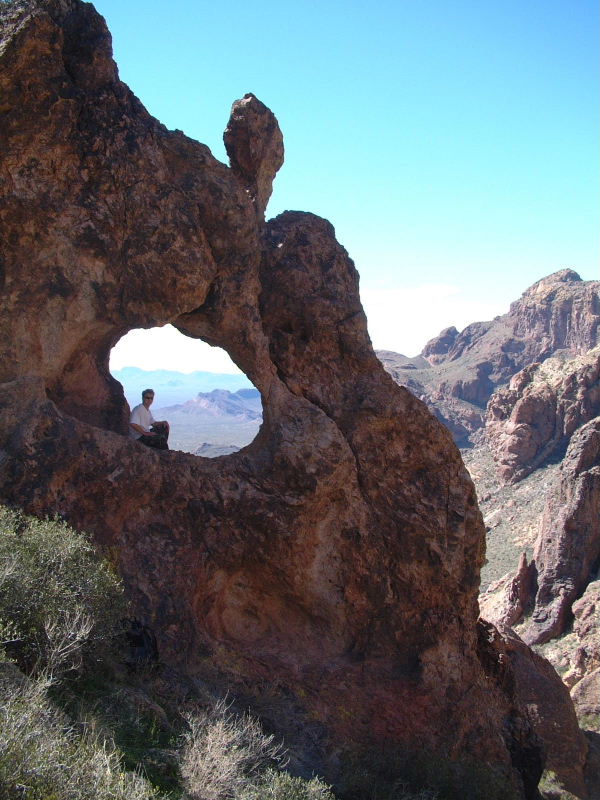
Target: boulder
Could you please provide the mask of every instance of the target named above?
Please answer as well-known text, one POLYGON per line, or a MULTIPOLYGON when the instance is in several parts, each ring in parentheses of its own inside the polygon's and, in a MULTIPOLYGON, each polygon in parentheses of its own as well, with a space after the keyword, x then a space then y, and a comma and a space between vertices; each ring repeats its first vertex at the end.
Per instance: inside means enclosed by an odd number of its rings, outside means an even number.
POLYGON ((549 661, 532 651, 510 627, 501 625, 497 627, 481 619, 479 624, 482 661, 487 664, 488 675, 503 683, 507 696, 511 697, 516 709, 526 708, 525 714, 519 718, 519 726, 529 725, 543 746, 545 769, 554 773, 562 787, 579 798, 588 798, 588 792, 585 780, 585 770, 588 751, 587 741, 579 727, 569 693, 549 661))

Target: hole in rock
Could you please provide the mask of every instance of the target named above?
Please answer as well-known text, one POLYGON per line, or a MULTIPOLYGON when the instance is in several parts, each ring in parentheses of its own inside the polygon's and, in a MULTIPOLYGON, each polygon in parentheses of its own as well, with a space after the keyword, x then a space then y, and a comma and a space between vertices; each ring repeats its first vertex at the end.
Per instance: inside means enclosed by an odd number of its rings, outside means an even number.
POLYGON ((155 420, 168 420, 170 427, 169 448, 207 457, 214 457, 235 452, 254 440, 262 422, 262 405, 260 393, 245 374, 234 364, 225 350, 186 336, 170 325, 159 328, 131 330, 111 350, 110 372, 123 386, 125 396, 131 409, 142 402, 142 392, 150 387, 156 393, 150 409, 155 420))

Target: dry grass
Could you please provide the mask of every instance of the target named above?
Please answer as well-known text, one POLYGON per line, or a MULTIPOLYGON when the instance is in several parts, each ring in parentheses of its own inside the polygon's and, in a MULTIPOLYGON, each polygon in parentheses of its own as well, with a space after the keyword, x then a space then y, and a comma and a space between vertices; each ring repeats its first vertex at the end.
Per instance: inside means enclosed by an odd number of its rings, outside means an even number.
POLYGON ((240 716, 232 713, 224 701, 219 701, 206 711, 188 718, 190 728, 186 737, 181 759, 181 772, 186 793, 190 800, 226 800, 239 797, 258 783, 260 775, 270 765, 283 763, 284 751, 275 741, 273 736, 264 734, 258 721, 247 715, 240 716))
POLYGON ((110 744, 77 731, 68 721, 47 699, 48 679, 42 677, 32 680, 23 675, 12 664, 4 663, 0 665, 0 796, 5 800, 122 800, 149 800, 157 796, 151 786, 141 777, 133 773, 123 771, 117 754, 110 744))

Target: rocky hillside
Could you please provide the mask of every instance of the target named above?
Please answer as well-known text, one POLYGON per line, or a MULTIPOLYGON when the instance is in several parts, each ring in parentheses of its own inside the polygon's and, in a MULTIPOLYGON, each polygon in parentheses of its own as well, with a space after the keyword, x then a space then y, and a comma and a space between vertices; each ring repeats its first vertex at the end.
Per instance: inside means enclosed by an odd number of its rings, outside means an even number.
POLYGON ((470 325, 460 334, 452 327, 428 343, 419 357, 410 360, 390 353, 379 354, 396 381, 413 388, 448 426, 465 449, 462 454, 475 482, 487 532, 487 562, 482 572, 481 615, 502 625, 516 626, 524 641, 540 646, 563 637, 574 646, 567 656, 564 647, 549 645, 548 652, 558 668, 571 665, 566 679, 585 724, 600 730, 600 674, 590 632, 600 633, 586 602, 600 562, 600 281, 582 281, 573 270, 562 270, 540 281, 526 291, 507 314, 490 322, 470 325), (585 629, 585 642, 578 641, 585 629))
POLYGON ((485 426, 487 403, 496 389, 506 385, 515 373, 535 362, 542 362, 553 356, 562 357, 583 355, 600 342, 600 281, 583 281, 574 270, 563 269, 539 281, 525 291, 521 298, 512 304, 508 313, 488 322, 475 322, 459 333, 455 328, 448 328, 427 344, 420 355, 413 359, 388 351, 378 351, 378 356, 395 381, 407 387, 427 403, 438 417, 451 431, 460 447, 466 447, 473 443, 473 435, 485 426))
MULTIPOLYGON (((137 618, 153 631, 161 661, 240 696, 286 738, 297 738, 303 768, 343 787, 357 771, 384 770, 397 788, 408 766, 423 764, 422 776, 446 776, 455 789, 443 797, 534 799, 544 767, 556 774, 567 789, 584 798, 588 749, 567 690, 547 663, 511 632, 478 619, 478 592, 486 535, 473 485, 450 434, 415 396, 392 381, 371 349, 354 266, 329 222, 310 213, 288 212, 266 222, 264 212, 274 178, 283 161, 283 138, 274 114, 251 93, 234 103, 224 138, 230 166, 217 162, 209 148, 159 124, 119 79, 105 22, 90 4, 75 0, 33 0, 0 5, 0 260, 4 293, 0 329, 0 499, 38 515, 58 515, 93 536, 118 565, 137 618), (172 451, 154 451, 127 437, 127 407, 121 385, 108 374, 109 350, 129 329, 166 324, 225 349, 261 393, 265 421, 253 443, 237 452, 214 460, 172 451)), ((517 325, 507 338, 491 326, 476 332, 490 354, 484 362, 456 337, 438 367, 452 384, 450 351, 473 357, 470 374, 453 382, 459 402, 481 402, 504 372, 492 343, 511 340, 503 358, 523 357, 517 325)), ((550 351, 566 340, 583 349, 587 322, 567 337, 559 315, 547 326, 550 351)), ((577 282, 569 272, 523 302, 537 308, 542 297, 577 282)), ((575 304, 583 321, 594 295, 585 288, 575 304)), ((344 800, 370 796, 345 789, 344 800)))

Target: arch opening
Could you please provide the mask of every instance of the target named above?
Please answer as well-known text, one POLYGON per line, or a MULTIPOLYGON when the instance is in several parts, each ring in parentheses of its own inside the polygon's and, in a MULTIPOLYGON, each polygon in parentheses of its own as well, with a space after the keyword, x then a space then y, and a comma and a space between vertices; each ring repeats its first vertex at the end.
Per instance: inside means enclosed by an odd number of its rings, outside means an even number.
POLYGON ((262 401, 260 393, 251 381, 234 363, 223 349, 212 346, 201 340, 188 337, 170 325, 159 328, 134 329, 123 336, 112 349, 110 356, 110 374, 122 384, 125 397, 131 409, 142 402, 142 392, 148 388, 153 388, 155 395, 151 410, 155 420, 167 420, 170 426, 169 445, 171 449, 211 458, 232 453, 251 443, 255 439, 262 423, 262 401))

